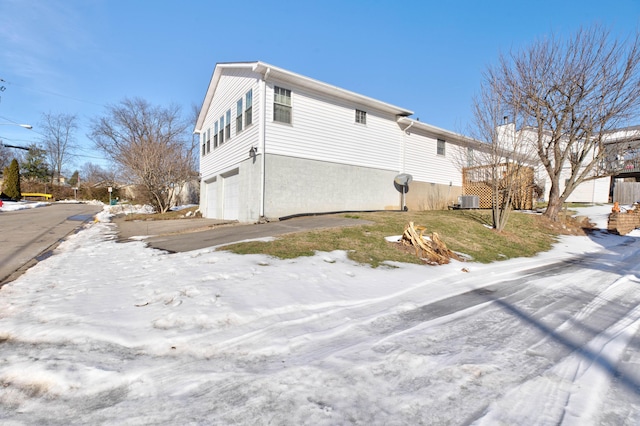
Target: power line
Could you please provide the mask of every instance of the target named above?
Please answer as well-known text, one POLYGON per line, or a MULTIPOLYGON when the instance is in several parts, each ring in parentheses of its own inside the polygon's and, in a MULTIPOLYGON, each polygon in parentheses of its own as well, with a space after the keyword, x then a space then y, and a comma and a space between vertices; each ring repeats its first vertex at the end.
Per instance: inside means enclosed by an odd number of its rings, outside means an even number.
POLYGON ((54 92, 21 85, 13 82, 9 82, 0 78, 0 82, 2 82, 29 90, 45 93, 51 95, 60 97, 72 100, 79 102, 90 104, 103 107, 106 107, 106 105, 94 102, 73 97, 54 92))
POLYGON ((4 147, 18 149, 29 151, 30 149, 31 148, 18 146, 5 144, 1 141, 0 142, 0 147, 4 147))

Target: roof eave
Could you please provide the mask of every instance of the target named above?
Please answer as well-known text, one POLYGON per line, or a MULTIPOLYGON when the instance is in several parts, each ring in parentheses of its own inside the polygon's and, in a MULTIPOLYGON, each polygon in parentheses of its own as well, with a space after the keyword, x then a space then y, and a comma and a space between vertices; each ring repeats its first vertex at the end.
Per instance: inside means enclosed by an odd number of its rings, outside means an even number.
POLYGON ((470 146, 476 145, 481 146, 486 146, 486 143, 459 133, 454 132, 416 120, 406 117, 399 117, 397 121, 399 125, 404 125, 403 131, 410 127, 413 129, 418 129, 433 136, 449 141, 461 143, 470 146))

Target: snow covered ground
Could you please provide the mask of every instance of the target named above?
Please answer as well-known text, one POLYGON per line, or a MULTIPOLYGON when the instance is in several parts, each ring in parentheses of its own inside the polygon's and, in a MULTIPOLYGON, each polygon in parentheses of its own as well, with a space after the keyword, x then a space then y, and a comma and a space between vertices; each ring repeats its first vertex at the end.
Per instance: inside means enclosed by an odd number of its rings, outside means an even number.
MULTIPOLYGON (((242 256, 208 249, 170 255, 144 246, 144 242, 115 243, 115 227, 102 212, 100 220, 63 242, 52 256, 0 290, 0 423, 5 424, 139 424, 434 425, 444 424, 513 425, 640 425, 640 233, 622 237, 600 232, 589 237, 563 237, 552 251, 537 256, 484 265, 456 262, 441 267, 395 264, 375 269, 350 262, 343 252, 320 253, 310 258, 279 260, 259 255, 242 256)), ((604 228, 610 206, 588 208, 581 211, 604 228)))
POLYGON ((43 207, 51 204, 47 202, 30 202, 20 201, 16 202, 12 201, 3 201, 0 207, 0 212, 5 211, 14 211, 28 209, 32 208, 43 207))

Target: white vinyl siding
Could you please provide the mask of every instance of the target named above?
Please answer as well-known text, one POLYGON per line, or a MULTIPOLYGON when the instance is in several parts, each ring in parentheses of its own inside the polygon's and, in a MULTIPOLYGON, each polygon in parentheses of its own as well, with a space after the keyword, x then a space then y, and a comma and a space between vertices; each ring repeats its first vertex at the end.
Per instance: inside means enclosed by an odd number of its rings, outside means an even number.
MULTIPOLYGON (((435 155, 438 143, 436 137, 415 132, 404 136, 405 147, 404 172, 412 175, 414 181, 418 181, 445 185, 462 186, 462 174, 458 166, 444 156, 435 155)), ((452 158, 464 158, 467 154, 467 147, 460 146, 452 144, 448 144, 449 153, 452 158)))
POLYGON ((246 100, 247 94, 251 93, 251 107, 255 110, 248 113, 252 116, 254 125, 258 118, 260 97, 254 94, 258 92, 258 83, 259 75, 247 70, 227 70, 221 77, 203 124, 203 128, 211 127, 213 149, 215 149, 215 155, 207 155, 201 158, 200 171, 204 180, 229 170, 240 162, 248 158, 248 153, 251 146, 259 146, 258 139, 259 126, 247 124, 247 107, 246 100), (242 132, 238 135, 234 128, 236 124, 234 113, 231 118, 231 132, 233 136, 231 141, 225 139, 224 144, 220 143, 219 137, 221 132, 220 125, 220 119, 230 108, 234 109, 239 98, 245 99, 245 111, 244 115, 245 121, 242 132))
MULTIPOLYGON (((320 94, 310 92, 302 88, 292 87, 294 97, 295 121, 294 126, 283 126, 278 123, 267 122, 266 134, 268 153, 296 157, 398 171, 400 166, 400 144, 402 137, 395 115, 369 110, 367 116, 367 126, 354 126, 354 109, 358 106, 351 103, 336 100, 320 94)), ((265 113, 268 117, 273 115, 273 89, 267 88, 266 106, 270 109, 265 113)))

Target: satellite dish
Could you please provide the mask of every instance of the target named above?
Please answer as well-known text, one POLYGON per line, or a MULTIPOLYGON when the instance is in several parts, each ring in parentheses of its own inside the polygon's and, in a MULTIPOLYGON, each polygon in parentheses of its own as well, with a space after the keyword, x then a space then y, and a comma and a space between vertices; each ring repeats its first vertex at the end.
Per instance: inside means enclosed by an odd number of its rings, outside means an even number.
POLYGON ((412 175, 404 173, 402 173, 397 175, 394 179, 394 181, 397 185, 402 186, 407 186, 412 180, 412 175))
POLYGON ((402 173, 397 175, 394 179, 394 183, 397 190, 402 192, 402 203, 401 207, 405 212, 407 209, 405 202, 405 195, 408 190, 408 185, 413 179, 411 175, 406 173, 402 173))

